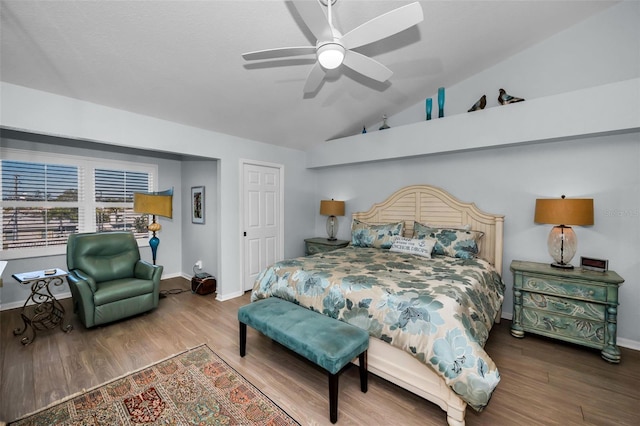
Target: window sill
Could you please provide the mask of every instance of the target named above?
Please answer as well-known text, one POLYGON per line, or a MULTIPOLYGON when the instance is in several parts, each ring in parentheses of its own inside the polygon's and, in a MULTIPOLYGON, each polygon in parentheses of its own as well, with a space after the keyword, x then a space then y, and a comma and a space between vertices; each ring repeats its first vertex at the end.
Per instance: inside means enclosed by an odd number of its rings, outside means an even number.
MULTIPOLYGON (((0 260, 13 260, 35 258, 57 256, 66 256, 66 245, 60 245, 60 246, 28 248, 17 250, 6 250, 0 251, 0 260)), ((138 247, 149 247, 149 239, 137 239, 138 247)))

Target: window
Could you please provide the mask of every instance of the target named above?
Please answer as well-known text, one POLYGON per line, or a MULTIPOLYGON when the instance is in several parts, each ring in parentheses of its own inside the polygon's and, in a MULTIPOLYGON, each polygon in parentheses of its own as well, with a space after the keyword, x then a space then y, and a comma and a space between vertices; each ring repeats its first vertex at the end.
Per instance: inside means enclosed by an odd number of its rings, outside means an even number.
POLYGON ((133 213, 133 192, 149 192, 149 173, 121 170, 95 169, 94 180, 94 196, 96 201, 95 216, 96 230, 101 232, 119 230, 133 231, 137 238, 143 238, 147 236, 148 215, 141 215, 133 213))
POLYGON ((146 227, 150 218, 133 212, 133 193, 153 191, 157 173, 157 166, 107 160, 6 149, 0 162, 2 185, 2 206, 1 213, 3 258, 16 258, 64 253, 69 234, 77 232, 112 231, 120 230, 133 231, 139 240, 146 240, 149 236, 146 227))
POLYGON ((78 199, 79 195, 78 174, 78 167, 52 164, 2 160, 3 250, 65 244, 68 234, 78 230, 78 199))

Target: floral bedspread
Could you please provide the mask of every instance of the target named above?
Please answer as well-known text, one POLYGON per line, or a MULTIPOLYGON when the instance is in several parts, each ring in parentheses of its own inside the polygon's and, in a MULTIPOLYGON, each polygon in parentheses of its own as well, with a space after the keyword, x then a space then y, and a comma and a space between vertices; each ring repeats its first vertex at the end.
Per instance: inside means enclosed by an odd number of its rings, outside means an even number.
POLYGON ((357 248, 352 246, 338 250, 279 262, 264 270, 255 281, 251 301, 273 296, 294 302, 308 308, 368 330, 369 334, 408 352, 442 376, 448 386, 478 412, 485 407, 500 379, 498 369, 483 348, 494 320, 503 300, 504 284, 489 262, 479 259, 457 259, 438 255, 432 259, 374 248, 357 248))

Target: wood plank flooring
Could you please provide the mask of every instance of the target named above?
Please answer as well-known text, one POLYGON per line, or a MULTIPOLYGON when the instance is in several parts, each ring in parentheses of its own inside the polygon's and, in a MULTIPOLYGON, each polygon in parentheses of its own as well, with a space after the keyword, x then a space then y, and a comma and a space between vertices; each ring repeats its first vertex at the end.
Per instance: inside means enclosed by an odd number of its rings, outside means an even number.
MULTIPOLYGON (((214 295, 198 296, 188 291, 161 299, 159 308, 150 313, 91 330, 85 329, 71 312, 70 299, 62 300, 74 327, 68 335, 57 329, 40 332, 32 344, 24 347, 11 331, 19 325, 19 310, 0 312, 0 421, 11 421, 68 396, 99 385, 192 347, 205 343, 240 373, 303 425, 329 425, 327 376, 324 371, 254 331, 248 329, 247 356, 240 359, 238 352, 238 327, 236 314, 238 307, 249 302, 249 294, 226 302, 215 301, 214 295)), ((600 358, 599 351, 529 335, 522 339, 513 338, 509 333, 510 322, 504 320, 493 328, 486 349, 499 367, 502 379, 488 407, 481 414, 467 409, 466 425, 637 425, 640 412, 640 352, 622 348, 622 363, 613 366, 600 358)), ((440 408, 374 375, 370 375, 368 394, 360 393, 357 367, 353 367, 341 375, 338 425, 446 425, 446 415, 440 408)), ((178 278, 162 281, 162 289, 190 288, 187 280, 178 278)))

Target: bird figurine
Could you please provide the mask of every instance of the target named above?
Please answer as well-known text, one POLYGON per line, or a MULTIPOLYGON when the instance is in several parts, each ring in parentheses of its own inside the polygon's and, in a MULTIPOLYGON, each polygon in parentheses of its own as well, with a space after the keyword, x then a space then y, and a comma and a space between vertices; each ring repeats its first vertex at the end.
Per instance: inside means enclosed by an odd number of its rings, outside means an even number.
POLYGON ((508 94, 507 94, 505 90, 501 88, 500 90, 499 88, 499 95, 498 100, 501 105, 504 105, 512 103, 521 102, 525 100, 524 98, 520 98, 512 96, 508 94))
POLYGON ((468 111, 468 112, 472 112, 477 110, 481 110, 485 108, 486 104, 486 95, 483 95, 468 111))

